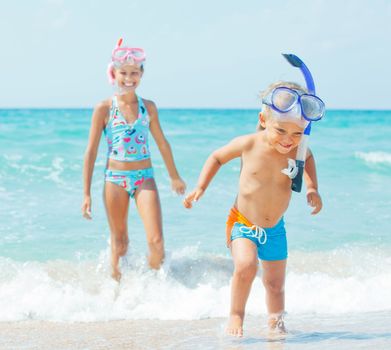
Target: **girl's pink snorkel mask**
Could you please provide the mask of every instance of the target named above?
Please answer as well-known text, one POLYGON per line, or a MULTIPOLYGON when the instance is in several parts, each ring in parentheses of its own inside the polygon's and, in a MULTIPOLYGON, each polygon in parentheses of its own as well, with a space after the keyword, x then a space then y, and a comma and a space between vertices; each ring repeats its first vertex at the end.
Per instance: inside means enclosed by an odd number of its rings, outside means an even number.
POLYGON ((142 66, 142 65, 146 58, 144 50, 140 48, 120 47, 124 39, 120 38, 117 43, 116 47, 113 51, 111 57, 111 61, 108 66, 107 73, 108 78, 110 82, 113 86, 115 81, 114 72, 114 68, 118 68, 126 64, 142 66))

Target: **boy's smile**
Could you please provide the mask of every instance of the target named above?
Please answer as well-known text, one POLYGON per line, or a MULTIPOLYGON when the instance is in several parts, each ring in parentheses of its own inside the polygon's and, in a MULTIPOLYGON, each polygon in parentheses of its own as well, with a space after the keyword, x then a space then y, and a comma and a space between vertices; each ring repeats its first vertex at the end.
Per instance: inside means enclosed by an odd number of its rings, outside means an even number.
POLYGON ((272 147, 280 153, 286 154, 293 150, 299 143, 303 134, 304 129, 296 124, 297 123, 283 121, 285 122, 278 121, 273 118, 268 118, 265 122, 265 128, 267 140, 270 146, 272 147))

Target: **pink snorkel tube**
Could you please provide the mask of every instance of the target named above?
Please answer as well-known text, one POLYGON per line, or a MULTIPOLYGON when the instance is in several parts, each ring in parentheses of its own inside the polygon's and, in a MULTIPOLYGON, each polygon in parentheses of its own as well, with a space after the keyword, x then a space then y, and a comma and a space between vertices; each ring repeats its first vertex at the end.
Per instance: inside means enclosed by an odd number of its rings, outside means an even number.
POLYGON ((142 66, 142 64, 146 58, 144 50, 140 48, 120 47, 124 39, 120 38, 117 43, 116 48, 112 51, 111 60, 107 68, 107 76, 110 84, 114 85, 115 82, 114 69, 119 67, 125 64, 137 65, 142 66))

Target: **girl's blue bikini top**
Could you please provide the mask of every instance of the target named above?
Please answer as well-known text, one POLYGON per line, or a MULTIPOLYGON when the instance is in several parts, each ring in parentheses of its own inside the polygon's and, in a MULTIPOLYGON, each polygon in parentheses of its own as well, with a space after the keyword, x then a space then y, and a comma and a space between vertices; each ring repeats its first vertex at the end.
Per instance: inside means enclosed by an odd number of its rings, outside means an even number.
POLYGON ((112 104, 110 112, 110 116, 107 124, 104 130, 108 145, 108 152, 107 157, 115 160, 127 162, 138 161, 150 158, 150 153, 148 139, 150 119, 144 104, 141 98, 137 95, 138 103, 138 114, 137 118, 133 124, 129 124, 119 109, 118 105, 117 96, 114 96, 112 100, 112 104))

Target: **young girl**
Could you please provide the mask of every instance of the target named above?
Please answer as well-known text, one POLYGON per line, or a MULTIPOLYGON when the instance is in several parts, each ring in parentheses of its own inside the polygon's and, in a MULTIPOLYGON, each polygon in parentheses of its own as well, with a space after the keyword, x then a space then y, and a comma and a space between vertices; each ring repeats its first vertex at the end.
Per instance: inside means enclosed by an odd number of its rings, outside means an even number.
POLYGON ((185 183, 180 177, 176 168, 170 146, 164 135, 159 122, 156 105, 151 101, 143 99, 136 94, 136 90, 140 83, 144 70, 145 53, 141 48, 121 47, 121 38, 113 51, 107 73, 110 82, 117 85, 118 93, 97 105, 93 112, 89 139, 84 161, 83 177, 84 181, 84 198, 82 206, 82 214, 87 219, 91 219, 91 181, 101 135, 103 130, 106 137, 108 148, 107 160, 105 172, 104 199, 111 236, 111 253, 112 277, 119 281, 121 277, 121 273, 119 269, 119 258, 126 253, 128 246, 128 232, 127 225, 129 198, 134 199, 144 225, 149 249, 148 261, 151 268, 159 269, 164 257, 164 248, 162 228, 162 217, 159 197, 152 166, 148 137, 149 130, 154 138, 167 168, 171 181, 172 189, 178 194, 183 194, 185 190, 185 183))
MULTIPOLYGON (((285 304, 284 290, 287 255, 287 243, 283 215, 287 208, 291 197, 291 179, 282 171, 288 164, 287 160, 294 158, 305 128, 308 123, 302 116, 304 110, 309 110, 318 116, 323 114, 322 103, 317 106, 318 97, 306 94, 306 107, 303 108, 302 94, 306 91, 297 84, 281 82, 268 87, 264 94, 262 110, 259 114, 259 123, 258 132, 233 139, 230 143, 215 151, 208 158, 200 174, 197 187, 184 199, 184 206, 188 208, 203 195, 212 179, 222 165, 240 156, 242 164, 239 181, 239 191, 227 221, 227 244, 231 249, 234 265, 231 293, 231 309, 227 332, 235 336, 243 336, 243 323, 246 303, 258 268, 258 258, 262 261, 263 281, 266 291, 266 302, 269 315, 269 328, 274 331, 284 333, 285 329, 283 319, 285 304), (285 108, 274 107, 277 105, 285 108)), ((312 153, 308 150, 304 175, 307 185, 307 201, 314 208, 312 215, 321 211, 322 203, 318 190, 315 163, 312 153)))

